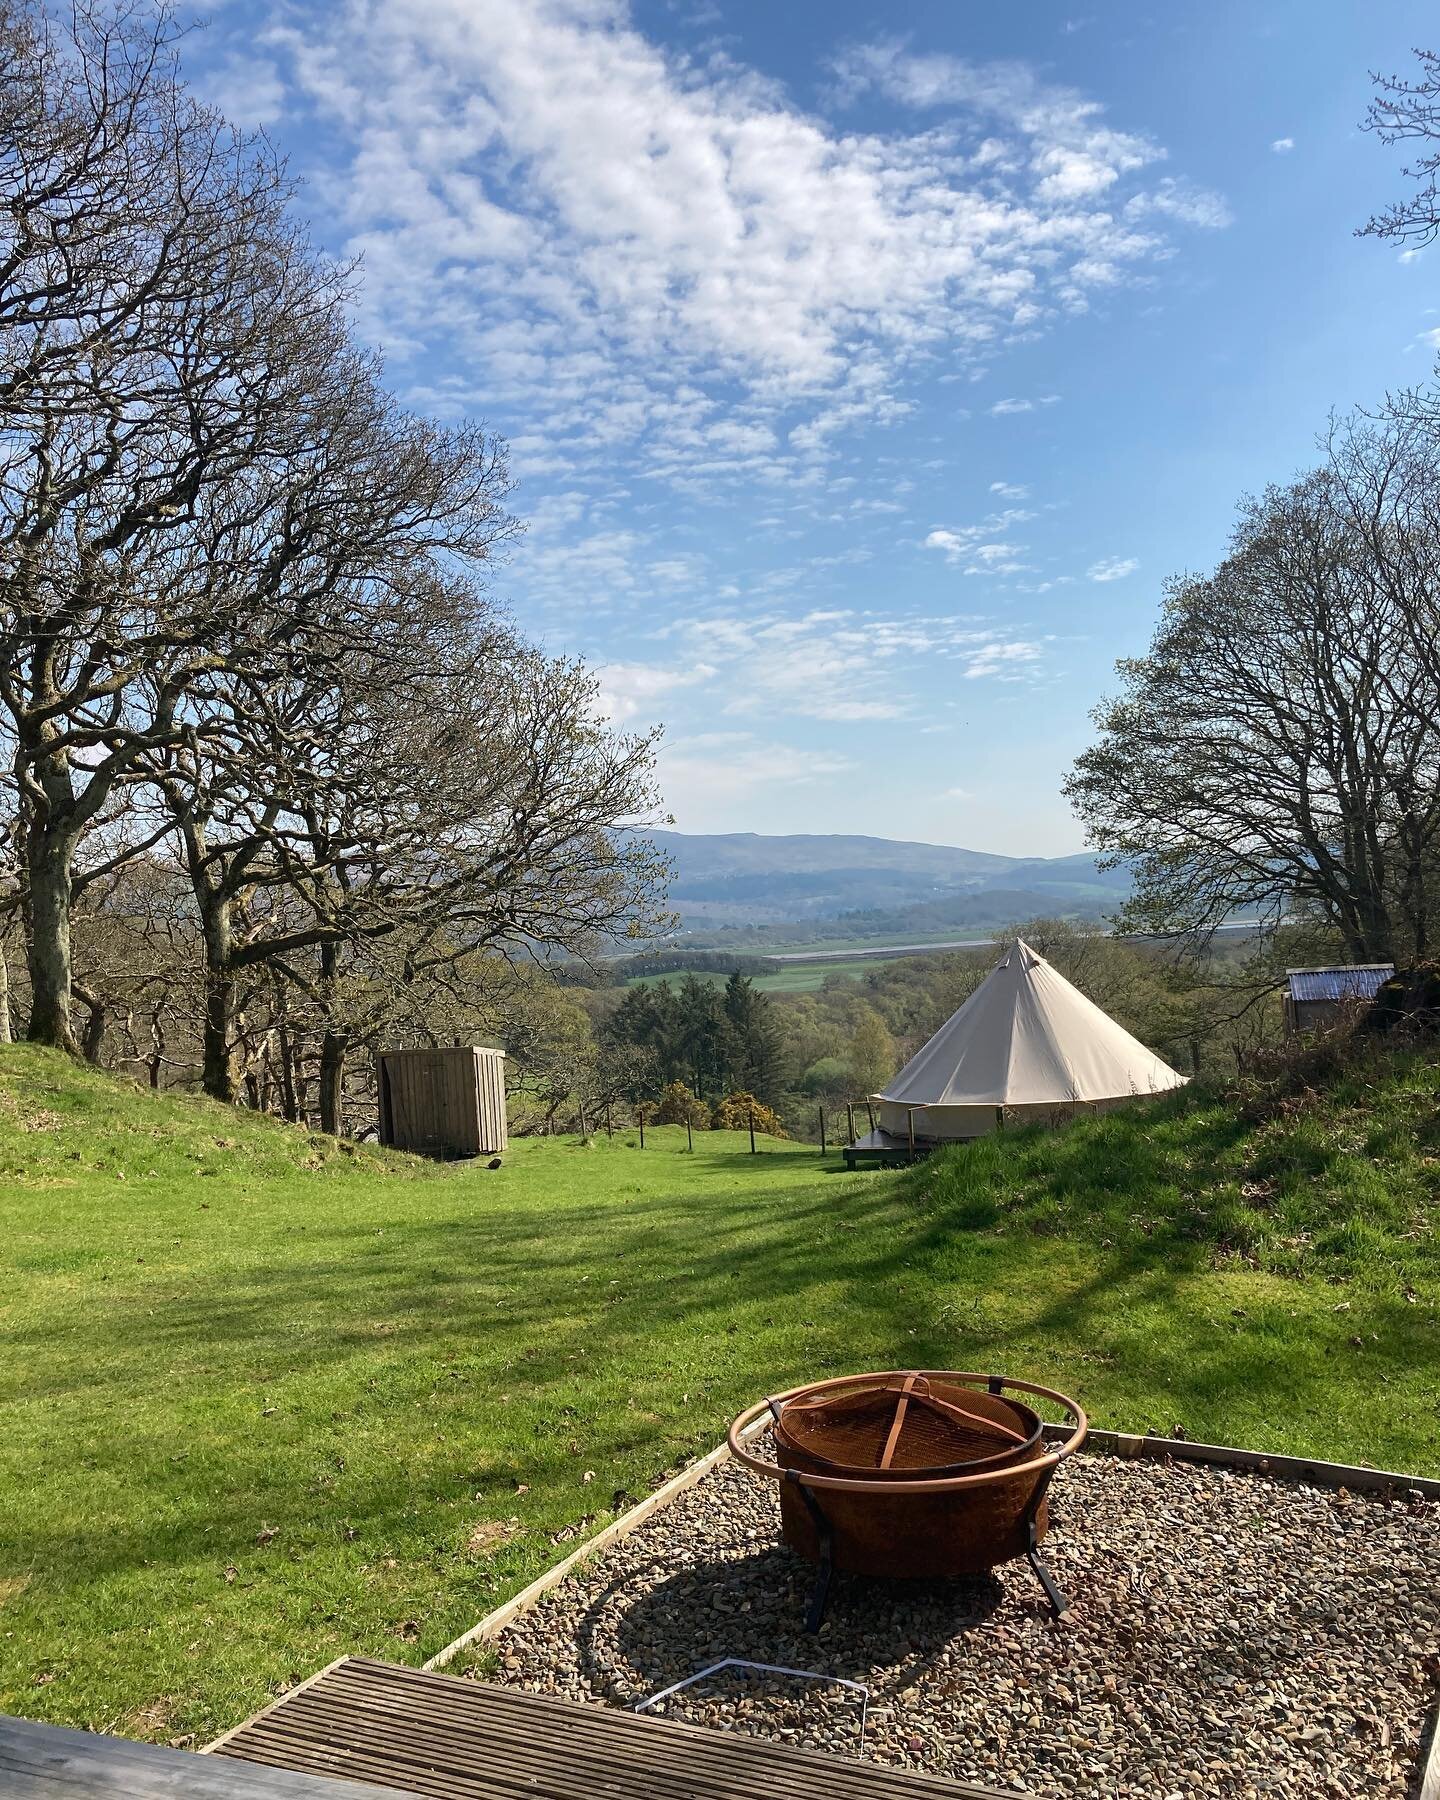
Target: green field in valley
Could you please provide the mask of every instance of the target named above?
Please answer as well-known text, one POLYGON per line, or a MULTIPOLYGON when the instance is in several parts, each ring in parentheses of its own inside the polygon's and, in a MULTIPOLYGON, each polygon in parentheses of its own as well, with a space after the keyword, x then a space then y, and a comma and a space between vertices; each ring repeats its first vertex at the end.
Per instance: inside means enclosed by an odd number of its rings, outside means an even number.
MULTIPOLYGON (((899 955, 860 957, 838 957, 834 959, 785 963, 773 972, 751 977, 752 984, 758 991, 777 992, 809 992, 818 990, 831 975, 858 982, 871 970, 901 959, 899 955)), ((662 974, 632 976, 626 985, 652 985, 661 981, 678 983, 687 971, 672 972, 662 974)), ((697 978, 722 987, 729 977, 722 971, 694 970, 697 978)))
POLYGON ((1433 1227, 1440 1162, 1435 1066, 1413 1058, 1351 1077, 1330 1095, 1251 1115, 1196 1090, 1051 1135, 1012 1132, 906 1172, 846 1175, 811 1148, 723 1133, 647 1132, 647 1144, 525 1140, 497 1173, 354 1148, 195 1100, 159 1097, 23 1046, 0 1051, 0 1711, 166 1740, 204 1739, 345 1650, 419 1663, 674 1467, 712 1445, 739 1406, 805 1376, 890 1365, 997 1367, 1073 1390, 1099 1422, 1433 1472, 1440 1470, 1440 1275, 1433 1227))

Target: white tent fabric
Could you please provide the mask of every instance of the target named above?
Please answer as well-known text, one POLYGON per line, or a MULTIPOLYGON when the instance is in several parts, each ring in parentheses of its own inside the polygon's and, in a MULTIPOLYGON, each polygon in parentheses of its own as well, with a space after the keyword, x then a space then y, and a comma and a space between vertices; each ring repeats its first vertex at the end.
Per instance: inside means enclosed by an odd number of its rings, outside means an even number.
POLYGON ((1099 1008, 1023 942, 1017 941, 972 995, 878 1096, 881 1129, 903 1138, 913 1125, 916 1138, 970 1137, 996 1129, 1001 1109, 1021 1120, 1073 1110, 1099 1110, 1183 1085, 1184 1079, 1099 1008))

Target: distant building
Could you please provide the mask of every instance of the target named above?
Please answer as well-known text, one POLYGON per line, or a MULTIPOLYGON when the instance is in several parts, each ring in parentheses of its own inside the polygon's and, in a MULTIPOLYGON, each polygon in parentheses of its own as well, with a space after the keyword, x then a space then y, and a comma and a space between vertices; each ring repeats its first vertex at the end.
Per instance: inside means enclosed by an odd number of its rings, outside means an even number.
POLYGON ((1301 1032, 1321 1028, 1335 1020, 1347 1008, 1372 1002, 1380 986, 1395 974, 1394 963, 1286 970, 1285 1018, 1288 1031, 1301 1032))

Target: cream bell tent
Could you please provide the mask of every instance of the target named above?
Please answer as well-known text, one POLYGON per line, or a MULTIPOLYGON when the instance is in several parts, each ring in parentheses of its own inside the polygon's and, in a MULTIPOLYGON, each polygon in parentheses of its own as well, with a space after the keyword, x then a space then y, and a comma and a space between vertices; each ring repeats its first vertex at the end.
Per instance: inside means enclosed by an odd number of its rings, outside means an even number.
POLYGON ((1000 1124, 1058 1120, 1080 1111, 1098 1111, 1182 1085, 1185 1079, 1141 1044, 1024 943, 1017 940, 973 994, 876 1097, 879 1130, 855 1145, 855 1150, 907 1149, 912 1135, 917 1144, 973 1138, 994 1131, 1000 1124))

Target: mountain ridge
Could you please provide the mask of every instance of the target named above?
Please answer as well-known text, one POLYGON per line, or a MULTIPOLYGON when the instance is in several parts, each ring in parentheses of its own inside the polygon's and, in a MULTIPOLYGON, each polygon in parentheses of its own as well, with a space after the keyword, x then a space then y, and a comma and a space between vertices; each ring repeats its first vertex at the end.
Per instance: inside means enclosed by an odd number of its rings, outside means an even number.
POLYGON ((671 829, 645 833, 672 862, 671 901, 689 929, 738 925, 763 926, 864 914, 869 917, 962 903, 961 913, 982 917, 984 894, 1003 892, 1007 916, 1050 911, 1096 917, 1115 909, 1131 888, 1125 870, 1102 870, 1086 852, 1051 858, 1010 856, 953 846, 856 834, 683 833, 671 829))

